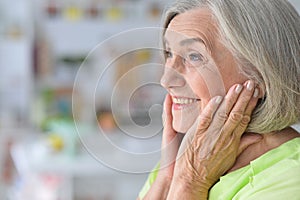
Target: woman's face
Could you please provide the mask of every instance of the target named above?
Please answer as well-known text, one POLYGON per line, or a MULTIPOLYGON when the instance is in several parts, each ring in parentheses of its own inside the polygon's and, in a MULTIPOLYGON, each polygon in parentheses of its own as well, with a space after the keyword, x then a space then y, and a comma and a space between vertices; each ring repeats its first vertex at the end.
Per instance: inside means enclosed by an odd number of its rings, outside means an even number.
POLYGON ((203 8, 199 8, 176 16, 170 23, 165 33, 164 38, 166 49, 166 57, 165 70, 160 83, 166 88, 172 97, 173 105, 172 104, 173 126, 174 130, 183 133, 187 132, 212 97, 219 95, 224 96, 228 90, 235 83, 243 83, 247 78, 239 72, 237 65, 232 55, 221 42, 218 34, 218 30, 209 10, 203 8))

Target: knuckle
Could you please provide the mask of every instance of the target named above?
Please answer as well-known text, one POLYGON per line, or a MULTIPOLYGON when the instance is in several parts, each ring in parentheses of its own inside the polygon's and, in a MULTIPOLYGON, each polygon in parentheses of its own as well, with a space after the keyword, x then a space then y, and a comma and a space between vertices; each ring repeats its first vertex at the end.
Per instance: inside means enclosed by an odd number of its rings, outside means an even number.
POLYGON ((228 119, 228 114, 225 112, 218 112, 217 115, 220 120, 225 121, 228 119))
POLYGON ((236 112, 232 112, 229 117, 229 119, 233 122, 240 122, 243 118, 243 114, 241 112, 237 111, 236 112))
POLYGON ((249 123, 251 119, 250 116, 247 115, 243 116, 243 117, 241 121, 241 124, 245 125, 249 125, 247 124, 249 123))
POLYGON ((210 117, 204 116, 206 117, 203 117, 200 119, 198 127, 201 128, 205 128, 209 126, 210 124, 212 119, 210 117))

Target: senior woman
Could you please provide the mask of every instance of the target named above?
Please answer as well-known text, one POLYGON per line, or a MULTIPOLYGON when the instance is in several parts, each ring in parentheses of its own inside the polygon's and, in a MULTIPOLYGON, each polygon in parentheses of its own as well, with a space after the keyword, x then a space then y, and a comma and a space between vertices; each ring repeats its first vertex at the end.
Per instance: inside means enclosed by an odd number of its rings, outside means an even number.
POLYGON ((287 0, 178 0, 166 11, 164 40, 166 64, 161 84, 169 91, 164 103, 164 127, 162 145, 162 155, 160 163, 150 175, 138 199, 223 199, 256 199, 300 199, 300 134, 289 126, 300 121, 300 59, 300 16, 287 0), (181 142, 180 138, 183 132, 185 136, 181 142))

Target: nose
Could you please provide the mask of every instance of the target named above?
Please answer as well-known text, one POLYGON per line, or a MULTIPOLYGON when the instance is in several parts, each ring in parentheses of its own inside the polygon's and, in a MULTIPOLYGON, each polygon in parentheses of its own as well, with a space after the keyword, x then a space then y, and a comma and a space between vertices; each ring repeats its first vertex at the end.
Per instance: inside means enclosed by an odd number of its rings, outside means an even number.
POLYGON ((176 70, 172 67, 165 66, 164 72, 160 82, 163 87, 167 89, 175 88, 177 87, 181 87, 185 85, 185 80, 181 74, 176 70))

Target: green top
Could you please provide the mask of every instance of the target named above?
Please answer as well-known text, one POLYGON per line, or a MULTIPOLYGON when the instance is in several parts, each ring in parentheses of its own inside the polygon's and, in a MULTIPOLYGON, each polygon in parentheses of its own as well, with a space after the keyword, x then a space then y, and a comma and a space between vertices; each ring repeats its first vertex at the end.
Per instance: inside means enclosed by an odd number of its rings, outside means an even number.
MULTIPOLYGON (((300 200, 300 138, 295 138, 270 151, 269 151, 251 162, 246 166, 223 176, 220 179, 211 189, 209 195, 209 200, 266 200, 280 200, 284 199, 293 200, 300 200)), ((146 182, 139 195, 139 199, 143 199, 149 189, 156 178, 159 167, 158 164, 150 174, 146 182)))

